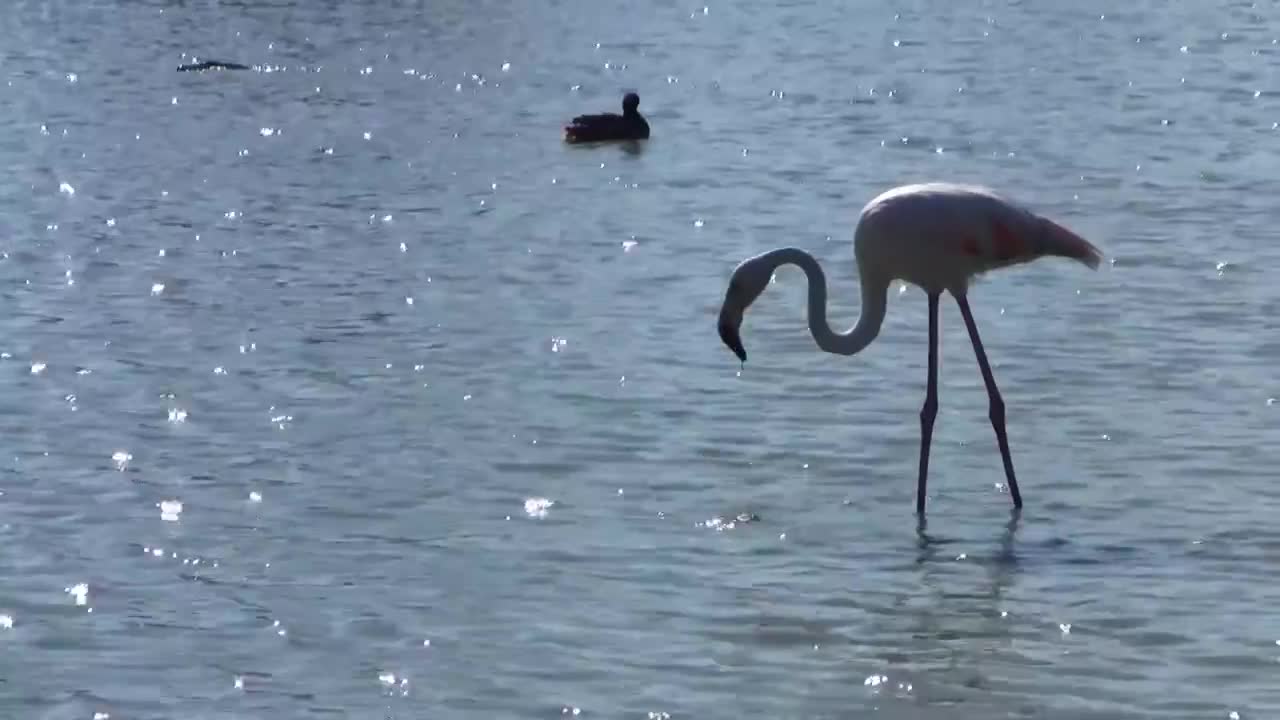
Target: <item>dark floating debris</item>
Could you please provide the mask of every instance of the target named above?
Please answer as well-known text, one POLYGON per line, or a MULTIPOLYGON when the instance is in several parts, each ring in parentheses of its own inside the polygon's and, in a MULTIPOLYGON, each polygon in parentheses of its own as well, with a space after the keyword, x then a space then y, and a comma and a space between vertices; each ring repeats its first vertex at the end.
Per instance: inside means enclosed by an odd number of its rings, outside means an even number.
POLYGON ((181 72, 202 71, 214 69, 223 70, 247 70, 251 69, 249 66, 237 63, 211 60, 201 62, 181 65, 177 67, 177 72, 181 72))

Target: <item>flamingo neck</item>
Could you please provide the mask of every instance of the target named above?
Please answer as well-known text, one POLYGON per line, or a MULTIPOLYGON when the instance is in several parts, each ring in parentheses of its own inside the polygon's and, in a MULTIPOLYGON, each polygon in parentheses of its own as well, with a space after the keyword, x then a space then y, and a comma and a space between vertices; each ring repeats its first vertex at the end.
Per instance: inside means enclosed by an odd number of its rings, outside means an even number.
POLYGON ((827 318, 828 293, 825 273, 816 259, 806 251, 795 248, 781 248, 770 253, 775 267, 784 264, 798 265, 806 274, 808 281, 808 309, 809 329, 819 348, 825 352, 842 355, 853 355, 863 350, 877 337, 885 317, 889 279, 881 276, 859 263, 861 298, 861 308, 858 320, 852 328, 843 332, 833 330, 827 318))

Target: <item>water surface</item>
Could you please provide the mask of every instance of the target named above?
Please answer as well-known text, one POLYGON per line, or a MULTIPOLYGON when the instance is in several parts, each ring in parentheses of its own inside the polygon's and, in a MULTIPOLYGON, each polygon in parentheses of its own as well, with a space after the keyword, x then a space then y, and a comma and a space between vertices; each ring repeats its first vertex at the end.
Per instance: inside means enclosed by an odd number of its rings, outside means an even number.
POLYGON ((1280 709, 1276 507, 1276 264, 1277 19, 1251 3, 886 3, 290 2, 286 3, 21 2, 5 15, 0 88, 0 438, 0 716, 26 718, 529 717, 1270 718, 1280 709), (855 359, 820 354, 804 327, 804 276, 790 267, 751 311, 743 334, 753 361, 743 370, 716 338, 713 321, 729 271, 744 256, 787 243, 811 249, 829 270, 836 322, 851 325, 858 309, 851 227, 866 200, 897 183, 936 179, 989 183, 1093 239, 1109 256, 1100 272, 1053 260, 984 278, 970 296, 1005 399, 1026 512, 1012 520, 981 381, 955 304, 943 304, 942 378, 927 528, 918 528, 912 511, 927 342, 923 293, 894 288, 881 338, 855 359), (626 89, 638 90, 655 135, 641 147, 566 148, 559 127, 575 113, 615 110, 626 89), (255 64, 253 72, 174 73, 194 56, 255 64))

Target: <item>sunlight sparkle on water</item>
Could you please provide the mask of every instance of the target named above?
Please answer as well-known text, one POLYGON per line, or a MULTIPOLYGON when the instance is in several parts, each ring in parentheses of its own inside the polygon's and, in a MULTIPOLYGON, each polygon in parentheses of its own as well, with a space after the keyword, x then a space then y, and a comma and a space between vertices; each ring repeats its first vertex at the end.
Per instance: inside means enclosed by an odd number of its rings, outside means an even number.
POLYGON ((64 591, 72 596, 76 605, 81 606, 86 605, 89 591, 87 584, 83 583, 79 583, 71 587, 63 589, 64 591))
POLYGON ((180 518, 183 508, 182 502, 178 500, 165 500, 157 504, 161 511, 161 519, 168 522, 177 522, 180 518))
POLYGON ((0 629, 11 629, 14 623, 13 619, 11 615, 4 614, 0 616, 0 629))
POLYGON ((409 683, 408 679, 404 677, 397 678, 393 673, 387 672, 379 673, 379 680, 386 688, 391 689, 398 687, 401 696, 407 696, 409 683))
POLYGON ((556 503, 548 498, 536 497, 525 499, 524 506, 525 512, 531 517, 541 519, 547 516, 549 508, 556 503))
POLYGON ((719 532, 736 528, 736 522, 732 520, 726 521, 724 518, 717 516, 700 523, 704 527, 715 530, 719 532))

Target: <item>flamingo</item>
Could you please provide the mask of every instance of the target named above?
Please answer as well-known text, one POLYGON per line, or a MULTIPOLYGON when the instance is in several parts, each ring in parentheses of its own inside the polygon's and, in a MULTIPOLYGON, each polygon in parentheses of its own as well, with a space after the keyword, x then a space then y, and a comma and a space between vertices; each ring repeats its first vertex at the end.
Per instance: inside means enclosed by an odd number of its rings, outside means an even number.
POLYGON ((951 292, 962 314, 989 397, 989 419, 995 432, 1014 508, 1023 507, 1006 434, 1004 404, 991 369, 966 296, 970 279, 982 273, 1028 263, 1047 256, 1070 258, 1096 270, 1103 255, 1093 244, 1060 225, 984 187, 947 183, 930 183, 899 186, 877 196, 863 208, 854 232, 854 250, 861 282, 861 311, 856 325, 841 334, 828 323, 826 274, 812 254, 794 247, 781 247, 746 259, 734 268, 717 321, 720 338, 745 365, 747 355, 739 334, 746 309, 764 292, 777 268, 785 264, 798 265, 808 279, 808 319, 810 332, 821 351, 848 356, 862 351, 877 337, 885 317, 888 286, 896 279, 921 287, 927 294, 929 321, 928 374, 925 401, 920 413, 921 433, 916 513, 924 515, 931 439, 937 408, 938 324, 939 299, 944 291, 951 292))

